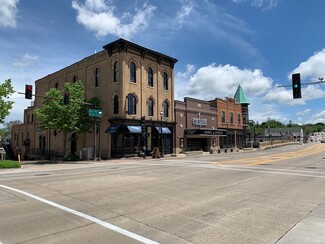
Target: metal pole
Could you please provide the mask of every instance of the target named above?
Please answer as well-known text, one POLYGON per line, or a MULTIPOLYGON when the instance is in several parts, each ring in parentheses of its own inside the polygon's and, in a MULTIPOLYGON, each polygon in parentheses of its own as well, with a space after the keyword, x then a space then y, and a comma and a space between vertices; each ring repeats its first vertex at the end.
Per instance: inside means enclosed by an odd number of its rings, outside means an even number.
POLYGON ((100 119, 99 122, 98 129, 99 133, 98 140, 99 140, 98 145, 98 156, 97 161, 101 161, 101 150, 100 145, 101 141, 101 137, 100 134, 101 136, 100 127, 100 119))
POLYGON ((96 140, 96 134, 97 130, 96 119, 94 121, 94 161, 97 161, 97 155, 96 140))
POLYGON ((228 135, 229 137, 228 132, 228 120, 227 123, 227 131, 226 144, 226 148, 228 148, 229 144, 229 140, 228 135))
POLYGON ((161 157, 163 157, 163 139, 162 126, 163 126, 162 121, 163 116, 161 114, 161 157))
POLYGON ((235 132, 235 151, 237 148, 237 143, 236 130, 235 130, 234 134, 235 132))

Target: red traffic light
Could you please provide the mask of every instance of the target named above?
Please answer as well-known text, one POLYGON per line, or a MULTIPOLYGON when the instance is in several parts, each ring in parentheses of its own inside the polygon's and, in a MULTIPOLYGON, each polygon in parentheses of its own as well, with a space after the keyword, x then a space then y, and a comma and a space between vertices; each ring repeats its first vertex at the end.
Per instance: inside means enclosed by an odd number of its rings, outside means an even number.
POLYGON ((64 94, 64 103, 66 106, 69 102, 69 94, 70 93, 66 92, 64 94))
POLYGON ((26 83, 25 88, 25 99, 32 99, 33 94, 32 93, 32 88, 33 90, 32 85, 27 85, 26 83))

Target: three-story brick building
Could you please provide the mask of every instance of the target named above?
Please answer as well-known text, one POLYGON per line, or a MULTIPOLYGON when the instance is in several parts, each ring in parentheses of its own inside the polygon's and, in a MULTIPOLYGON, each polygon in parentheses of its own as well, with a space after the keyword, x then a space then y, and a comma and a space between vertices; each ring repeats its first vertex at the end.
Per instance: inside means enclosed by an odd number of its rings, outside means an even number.
MULTIPOLYGON (((40 129, 33 110, 42 106, 42 97, 50 88, 64 89, 65 82, 73 83, 80 80, 85 88, 85 97, 88 100, 96 96, 101 101, 100 105, 103 112, 96 136, 94 130, 90 133, 80 134, 71 133, 67 150, 74 154, 78 154, 82 149, 92 148, 97 144, 97 148, 104 159, 116 156, 121 157, 129 155, 135 155, 142 151, 150 152, 155 147, 163 147, 167 153, 173 152, 174 148, 172 135, 175 122, 174 115, 174 65, 178 60, 168 56, 123 39, 120 39, 104 46, 104 50, 83 59, 71 65, 40 79, 35 82, 35 103, 24 111, 24 124, 15 126, 12 130, 12 150, 28 157, 35 155, 42 155, 55 154, 63 157, 63 135, 56 130, 40 129), (146 137, 141 131, 141 120, 145 116, 146 125, 145 129, 146 137)), ((98 152, 93 151, 92 155, 96 156, 98 152)))

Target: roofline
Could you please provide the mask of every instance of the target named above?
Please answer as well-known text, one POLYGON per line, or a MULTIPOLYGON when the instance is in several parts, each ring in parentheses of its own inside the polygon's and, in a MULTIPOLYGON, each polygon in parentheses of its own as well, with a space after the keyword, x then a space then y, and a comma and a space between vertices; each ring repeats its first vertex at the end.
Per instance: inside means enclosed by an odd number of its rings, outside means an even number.
POLYGON ((127 52, 129 48, 133 47, 137 49, 141 50, 141 57, 144 58, 148 54, 150 54, 157 57, 157 63, 160 64, 163 59, 168 61, 169 62, 171 67, 173 68, 175 63, 178 61, 177 59, 158 52, 152 50, 129 41, 122 38, 119 39, 103 46, 104 49, 107 50, 110 56, 113 54, 113 50, 116 49, 120 52, 127 52))

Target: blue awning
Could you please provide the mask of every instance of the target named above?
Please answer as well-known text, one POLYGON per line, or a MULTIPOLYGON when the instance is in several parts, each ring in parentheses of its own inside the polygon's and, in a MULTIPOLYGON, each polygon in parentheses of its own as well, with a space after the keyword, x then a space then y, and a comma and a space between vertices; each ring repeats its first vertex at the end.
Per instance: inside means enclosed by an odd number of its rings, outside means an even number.
POLYGON ((142 133, 141 130, 141 126, 129 125, 127 125, 127 127, 130 133, 142 133))
POLYGON ((117 133, 117 131, 120 127, 122 125, 118 124, 113 124, 107 128, 105 132, 106 133, 117 133))
POLYGON ((159 133, 166 134, 171 134, 171 132, 169 128, 167 127, 156 126, 156 130, 157 129, 159 133))

